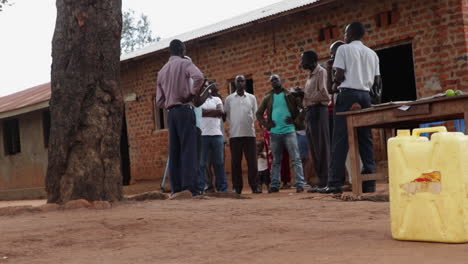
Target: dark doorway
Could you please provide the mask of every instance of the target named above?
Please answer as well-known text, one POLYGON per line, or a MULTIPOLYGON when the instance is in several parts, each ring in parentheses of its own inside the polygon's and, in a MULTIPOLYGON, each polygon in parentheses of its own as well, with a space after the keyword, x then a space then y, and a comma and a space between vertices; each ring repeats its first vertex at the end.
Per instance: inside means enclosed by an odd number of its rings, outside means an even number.
POLYGON ((127 129, 125 113, 125 111, 123 115, 121 138, 120 142, 121 166, 123 178, 123 182, 122 180, 123 185, 129 185, 130 183, 131 178, 130 167, 129 146, 128 142, 127 129))
POLYGON ((399 101, 405 101, 416 100, 417 94, 416 89, 414 69, 412 44, 406 44, 398 46, 380 50, 377 51, 380 62, 380 69, 383 85, 382 98, 382 102, 399 101))
MULTIPOLYGON (((254 95, 254 82, 252 78, 246 77, 246 84, 245 91, 249 93, 254 95)), ((234 80, 236 79, 232 79, 228 81, 229 83, 229 94, 234 93, 235 91, 235 84, 234 80)))

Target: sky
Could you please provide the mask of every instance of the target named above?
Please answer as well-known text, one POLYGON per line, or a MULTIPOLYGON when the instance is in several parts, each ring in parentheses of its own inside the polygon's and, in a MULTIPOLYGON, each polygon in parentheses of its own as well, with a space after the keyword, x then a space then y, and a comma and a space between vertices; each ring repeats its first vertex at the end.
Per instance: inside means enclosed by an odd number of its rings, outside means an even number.
MULTIPOLYGON (((13 5, 4 7, 0 15, 0 97, 45 83, 50 82, 51 50, 51 42, 55 25, 56 13, 55 0, 9 0, 13 5)), ((147 15, 150 21, 153 34, 162 38, 167 38, 221 21, 280 1, 281 0, 199 0, 195 1, 191 0, 122 0, 123 10, 132 9, 138 14, 143 13, 147 15)))

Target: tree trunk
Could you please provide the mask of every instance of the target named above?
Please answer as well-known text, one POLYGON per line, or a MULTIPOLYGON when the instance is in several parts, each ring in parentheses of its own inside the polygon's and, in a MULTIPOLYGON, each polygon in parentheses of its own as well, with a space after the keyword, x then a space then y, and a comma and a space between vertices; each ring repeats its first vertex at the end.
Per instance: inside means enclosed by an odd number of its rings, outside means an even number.
POLYGON ((48 156, 48 166, 46 178, 46 189, 49 203, 62 203, 76 199, 116 201, 122 198, 122 177, 120 159, 120 142, 123 108, 123 99, 120 87, 120 41, 122 21, 121 10, 121 0, 56 0, 57 18, 52 44, 52 69, 51 73, 52 93, 50 104, 51 119, 50 142, 48 156))

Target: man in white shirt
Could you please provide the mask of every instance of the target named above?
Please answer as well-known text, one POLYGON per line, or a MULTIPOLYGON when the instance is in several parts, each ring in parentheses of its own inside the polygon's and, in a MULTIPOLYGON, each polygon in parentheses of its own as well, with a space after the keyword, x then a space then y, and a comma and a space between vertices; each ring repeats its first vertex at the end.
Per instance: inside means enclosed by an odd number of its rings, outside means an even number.
POLYGON ((230 124, 230 140, 232 175, 232 181, 234 190, 239 194, 241 193, 243 188, 242 165, 242 153, 246 157, 248 169, 248 181, 253 193, 262 193, 259 183, 257 171, 256 137, 254 124, 255 118, 255 114, 257 110, 257 104, 255 96, 245 91, 246 81, 244 76, 240 75, 235 78, 235 83, 236 91, 226 98, 225 107, 226 117, 230 124))
MULTIPOLYGON (((374 90, 380 90, 381 84, 378 56, 374 51, 364 45, 361 41, 365 33, 365 29, 362 23, 358 22, 353 22, 346 27, 345 34, 345 41, 347 44, 343 45, 338 48, 333 66, 335 72, 334 81, 337 85, 339 92, 336 100, 334 122, 334 130, 332 142, 332 157, 328 182, 328 186, 320 191, 323 193, 341 193, 345 178, 345 163, 347 154, 349 149, 348 140, 347 125, 345 117, 336 115, 336 113, 350 111, 352 104, 359 104, 362 109, 367 108, 371 106, 371 97, 370 92, 374 90)), ((374 157, 373 142, 372 133, 370 128, 362 128, 358 130, 358 140, 360 154, 363 165, 363 169, 361 173, 366 174, 374 173, 376 169, 374 157)), ((375 181, 363 181, 363 192, 375 192, 375 181)))
MULTIPOLYGON (((223 133, 221 130, 221 124, 224 113, 222 101, 219 97, 212 96, 210 95, 201 107, 202 111, 201 129, 202 131, 200 172, 201 174, 199 178, 199 189, 203 192, 206 182, 207 162, 209 155, 211 158, 211 163, 213 164, 215 175, 215 184, 218 192, 229 192, 224 162, 224 140, 223 133)), ((215 92, 216 86, 207 91, 211 94, 215 92)))

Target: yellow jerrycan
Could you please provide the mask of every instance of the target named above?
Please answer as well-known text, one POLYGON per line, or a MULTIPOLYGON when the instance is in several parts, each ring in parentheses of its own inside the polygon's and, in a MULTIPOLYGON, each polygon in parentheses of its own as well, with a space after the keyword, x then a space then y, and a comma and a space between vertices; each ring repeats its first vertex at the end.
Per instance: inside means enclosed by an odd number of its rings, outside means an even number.
POLYGON ((468 137, 462 133, 448 132, 445 127, 432 127, 428 128, 414 129, 411 135, 409 130, 399 130, 396 137, 388 139, 388 156, 391 226, 392 235, 394 239, 451 243, 468 243, 468 137), (426 137, 420 137, 421 133, 433 133, 430 140, 426 137))

